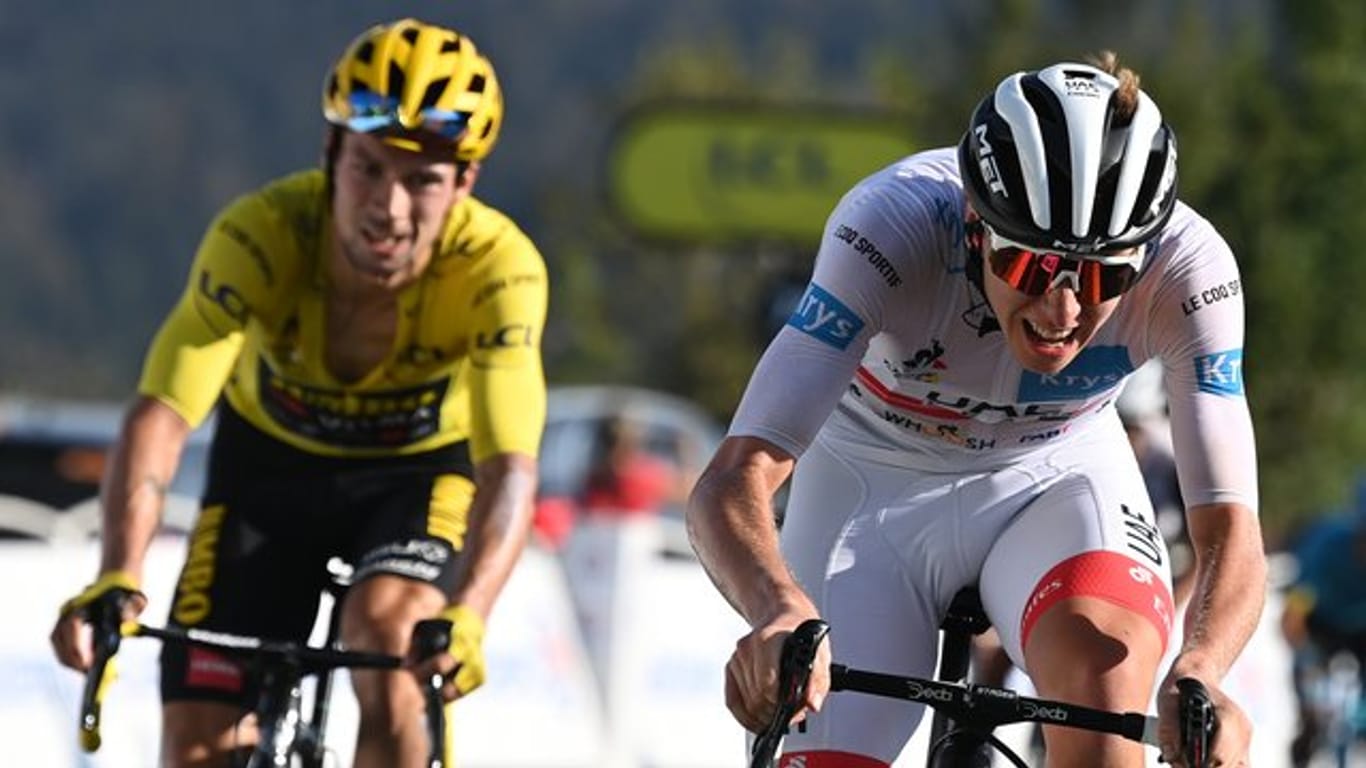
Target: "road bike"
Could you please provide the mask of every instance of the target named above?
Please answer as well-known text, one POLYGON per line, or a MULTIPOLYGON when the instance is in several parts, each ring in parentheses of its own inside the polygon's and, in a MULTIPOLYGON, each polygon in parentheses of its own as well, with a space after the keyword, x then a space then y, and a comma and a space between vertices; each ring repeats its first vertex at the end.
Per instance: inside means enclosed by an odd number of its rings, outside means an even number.
MULTIPOLYGON (((334 610, 329 621, 328 641, 323 647, 196 629, 161 628, 121 619, 123 604, 133 593, 116 589, 86 607, 85 616, 93 631, 93 664, 87 673, 81 701, 78 742, 86 752, 95 752, 101 744, 101 709, 112 676, 110 664, 125 637, 150 637, 165 643, 182 644, 211 649, 239 662, 259 691, 254 709, 260 738, 248 753, 235 756, 242 768, 284 767, 323 768, 328 751, 325 744, 332 679, 337 669, 399 669, 404 659, 386 654, 353 651, 342 648, 337 638, 340 611, 334 610), (308 676, 317 678, 310 712, 305 713, 303 683, 308 676)), ((435 674, 424 687, 427 729, 431 746, 427 765, 431 768, 448 766, 444 699, 441 693, 443 678, 435 674)), ((429 620, 418 623, 414 636, 415 652, 419 658, 429 658, 449 646, 451 622, 443 620, 429 620)))
MULTIPOLYGON (((972 636, 990 627, 975 589, 969 587, 956 595, 941 625, 943 640, 940 664, 934 680, 855 669, 836 663, 830 664, 831 692, 849 691, 923 703, 934 709, 926 765, 932 768, 989 768, 993 748, 1018 768, 1029 766, 992 732, 1000 725, 1022 722, 1067 726, 1115 735, 1157 747, 1157 717, 1140 713, 1117 713, 1059 701, 1022 696, 1013 690, 963 682, 968 669, 972 636)), ((818 647, 830 629, 826 622, 814 618, 800 624, 784 642, 779 671, 779 704, 767 727, 755 737, 751 751, 750 768, 771 768, 788 724, 801 706, 818 647)), ((1209 691, 1196 679, 1179 680, 1182 753, 1189 768, 1209 768, 1208 747, 1218 725, 1209 691)))

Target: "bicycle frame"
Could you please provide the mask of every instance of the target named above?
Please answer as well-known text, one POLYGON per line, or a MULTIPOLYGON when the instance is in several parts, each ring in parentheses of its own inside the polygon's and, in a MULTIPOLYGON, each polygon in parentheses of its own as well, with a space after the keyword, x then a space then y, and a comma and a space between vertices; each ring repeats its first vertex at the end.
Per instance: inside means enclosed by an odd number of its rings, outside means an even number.
MULTIPOLYGON (((325 737, 330 716, 332 683, 335 677, 335 669, 317 674, 311 713, 307 726, 298 731, 294 744, 295 753, 299 755, 302 768, 323 768, 326 751, 325 737)), ((333 564, 329 562, 329 571, 333 578, 326 588, 333 601, 329 614, 328 627, 324 647, 335 648, 340 641, 341 603, 347 589, 350 585, 350 568, 342 564, 337 565, 342 571, 333 570, 333 564)), ((295 712, 302 708, 301 696, 294 696, 292 690, 289 705, 295 712)))
MULTIPOLYGON (((943 639, 937 679, 946 682, 965 682, 970 667, 972 637, 986 632, 990 627, 975 589, 963 589, 955 595, 940 626, 943 639)), ((988 731, 970 728, 967 724, 952 720, 944 710, 935 707, 932 718, 927 765, 931 768, 952 768, 957 765, 975 768, 975 764, 989 761, 988 746, 998 750, 1018 766, 1020 761, 988 731)))

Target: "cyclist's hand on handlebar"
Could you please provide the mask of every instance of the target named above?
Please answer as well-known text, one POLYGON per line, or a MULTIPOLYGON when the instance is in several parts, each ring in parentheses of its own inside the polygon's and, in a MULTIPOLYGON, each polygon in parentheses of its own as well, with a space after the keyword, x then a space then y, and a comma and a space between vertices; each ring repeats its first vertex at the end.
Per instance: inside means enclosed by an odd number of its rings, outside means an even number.
POLYGON ((1248 717, 1232 699, 1228 698, 1213 680, 1180 669, 1178 664, 1164 681, 1158 699, 1159 731, 1162 762, 1186 768, 1203 768, 1189 765, 1183 750, 1181 696, 1177 680, 1184 678, 1192 678, 1202 683, 1209 696, 1217 719, 1215 728, 1208 741, 1208 765, 1226 768, 1240 768, 1248 765, 1252 726, 1248 717))
POLYGON ((90 622, 93 612, 103 610, 118 610, 120 622, 135 619, 147 605, 146 595, 140 591, 136 578, 124 571, 111 571, 103 574, 76 596, 68 600, 61 606, 57 620, 50 634, 50 640, 57 658, 63 665, 82 672, 87 671, 93 660, 90 622))
MULTIPOLYGON (((752 733, 759 733, 767 726, 778 706, 779 668, 784 640, 806 619, 820 618, 811 605, 791 607, 758 626, 738 641, 725 669, 725 696, 727 707, 738 722, 752 733)), ((802 721, 808 713, 818 711, 829 689, 831 656, 829 641, 820 644, 801 706, 797 710, 790 725, 802 721)))
POLYGON ((483 618, 474 610, 464 605, 452 605, 443 610, 436 618, 419 623, 414 631, 414 640, 406 665, 424 682, 439 674, 444 681, 442 692, 445 701, 452 701, 465 695, 479 687, 485 681, 485 663, 482 647, 485 628, 483 618), (428 656, 424 650, 429 644, 434 632, 439 639, 436 644, 439 650, 435 655, 428 656))

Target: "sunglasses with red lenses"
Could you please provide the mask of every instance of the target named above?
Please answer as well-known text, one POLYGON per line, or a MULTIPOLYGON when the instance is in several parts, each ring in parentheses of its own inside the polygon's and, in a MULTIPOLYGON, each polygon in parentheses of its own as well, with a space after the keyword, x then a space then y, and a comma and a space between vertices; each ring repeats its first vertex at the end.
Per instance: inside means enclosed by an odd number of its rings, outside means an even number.
POLYGON ((987 236, 988 252, 987 261, 993 274, 1015 289, 1031 296, 1039 296, 1056 287, 1072 288, 1081 304, 1099 304, 1122 295, 1137 281, 1142 249, 1131 249, 1117 253, 1062 253, 1041 251, 1000 236, 983 223, 981 228, 987 236))

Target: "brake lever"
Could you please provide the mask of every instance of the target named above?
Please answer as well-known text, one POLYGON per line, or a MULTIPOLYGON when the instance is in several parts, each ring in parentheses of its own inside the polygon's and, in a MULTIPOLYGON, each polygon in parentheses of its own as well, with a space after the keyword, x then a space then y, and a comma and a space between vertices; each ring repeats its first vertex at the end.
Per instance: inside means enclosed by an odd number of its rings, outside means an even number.
POLYGON ((83 609, 84 618, 91 627, 93 659, 82 691, 78 740, 84 752, 92 753, 98 750, 102 742, 100 723, 103 699, 115 675, 111 662, 120 648, 122 637, 121 627, 124 606, 133 594, 129 589, 113 588, 83 609))
MULTIPOLYGON (((426 710, 430 751, 428 763, 429 768, 442 768, 445 764, 445 703, 442 692, 445 682, 443 674, 435 673, 430 676, 423 691, 426 710)), ((445 651, 450 645, 453 626, 451 621, 444 619, 428 619, 417 622, 413 634, 413 653, 418 661, 425 661, 445 651)))
POLYGON ((1182 756, 1189 768, 1210 768, 1209 746, 1218 730, 1217 714, 1209 690, 1196 678, 1181 678, 1176 683, 1179 695, 1179 716, 1182 756))
POLYGON ((829 631, 829 625, 821 619, 808 619, 800 624, 784 641, 781 653, 778 678, 779 698, 778 704, 767 726, 757 736, 752 746, 750 768, 770 768, 781 739, 788 731, 788 725, 804 698, 814 664, 817 650, 829 631))

